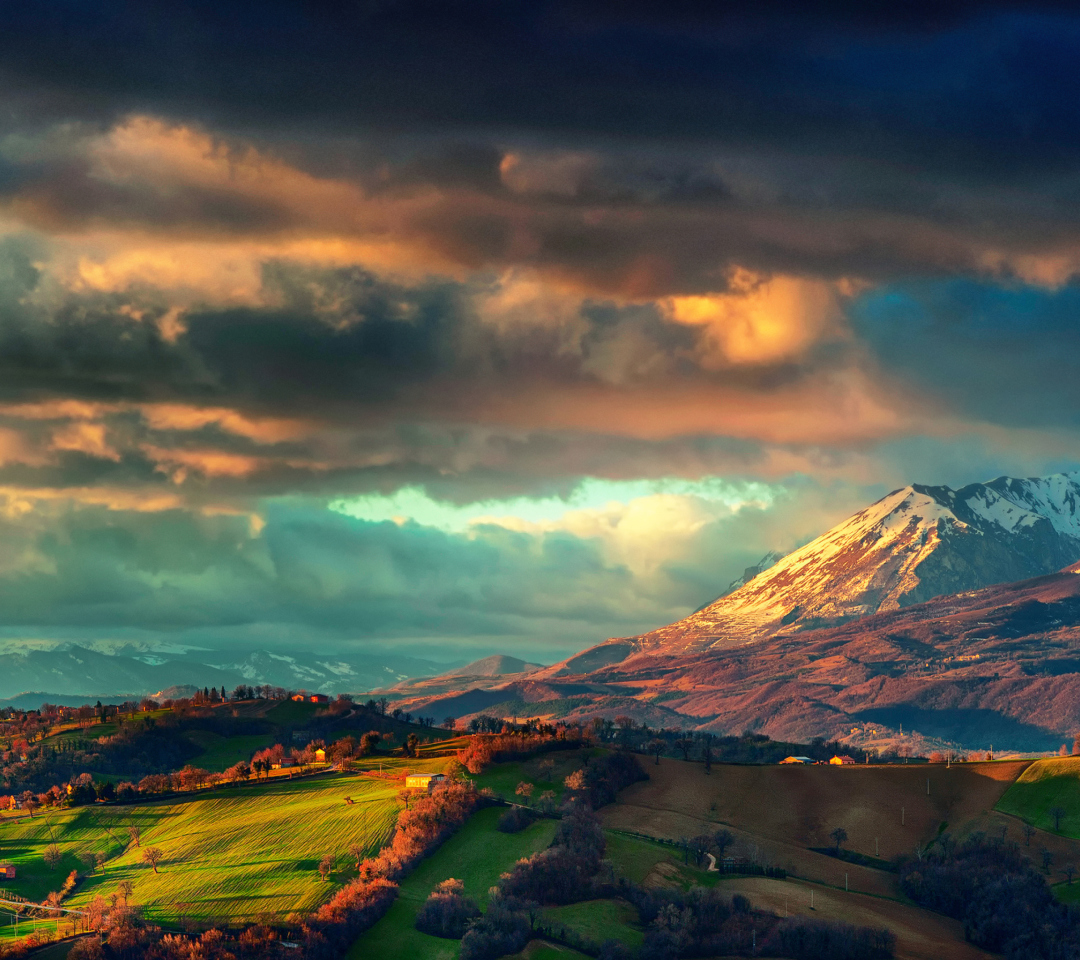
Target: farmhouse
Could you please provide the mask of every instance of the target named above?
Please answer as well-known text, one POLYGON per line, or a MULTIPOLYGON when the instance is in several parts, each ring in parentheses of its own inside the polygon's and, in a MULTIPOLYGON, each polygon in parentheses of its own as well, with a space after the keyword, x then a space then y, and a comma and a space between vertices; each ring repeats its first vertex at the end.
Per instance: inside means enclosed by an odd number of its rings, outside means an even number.
POLYGON ((405 780, 405 785, 406 789, 422 789, 430 791, 436 786, 445 781, 445 775, 441 773, 430 774, 429 772, 422 774, 407 774, 405 780))
POLYGON ((312 694, 309 699, 313 703, 327 703, 329 699, 328 695, 320 694, 312 694))
POLYGON ((296 760, 291 757, 282 757, 281 759, 272 763, 272 769, 276 769, 291 768, 296 766, 296 760))
POLYGON ((782 764, 813 764, 814 762, 812 758, 801 756, 789 756, 779 762, 782 764))
POLYGON ((299 694, 294 694, 291 698, 292 701, 301 702, 306 701, 307 697, 301 693, 297 693, 299 694))
POLYGON ((832 765, 848 765, 855 764, 855 760, 849 756, 845 755, 834 755, 828 762, 832 765))
POLYGON ((15 879, 16 875, 16 869, 15 865, 8 863, 2 863, 0 866, 0 879, 15 879))
POLYGON ((326 758, 326 753, 325 749, 321 748, 317 748, 314 752, 315 762, 325 762, 326 758))

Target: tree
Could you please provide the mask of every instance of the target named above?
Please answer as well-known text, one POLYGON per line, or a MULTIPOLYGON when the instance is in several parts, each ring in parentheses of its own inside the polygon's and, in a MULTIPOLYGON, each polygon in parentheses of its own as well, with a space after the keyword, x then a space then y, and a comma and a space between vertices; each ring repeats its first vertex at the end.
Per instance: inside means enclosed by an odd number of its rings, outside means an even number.
POLYGON ((369 731, 361 736, 360 743, 360 756, 367 756, 374 753, 382 739, 382 735, 377 731, 369 731))
POLYGON ((728 829, 721 829, 714 832, 712 839, 713 844, 717 850, 721 862, 724 858, 726 849, 734 842, 734 835, 728 829))
POLYGON ((416 757, 418 756, 419 740, 418 736, 414 733, 410 733, 406 739, 405 750, 406 756, 416 757))
POLYGON ((1037 832, 1033 826, 1027 823, 1024 823, 1021 829, 1025 838, 1026 846, 1030 847, 1031 840, 1037 832))
POLYGON ((1067 883, 1071 885, 1072 879, 1076 872, 1075 864, 1069 863, 1062 868, 1062 871, 1065 875, 1067 879, 1067 883))
POLYGON ((534 786, 532 783, 525 781, 521 781, 517 786, 515 793, 523 799, 527 804, 530 799, 534 791, 534 786))
POLYGON ((694 742, 692 738, 686 737, 681 737, 675 741, 675 746, 682 752, 684 761, 689 761, 689 756, 694 742))
POLYGON ((666 742, 659 738, 655 738, 649 742, 649 751, 655 756, 655 765, 659 765, 659 760, 666 748, 666 742))
POLYGON ((1061 806, 1054 806, 1049 808, 1048 812, 1049 816, 1053 818, 1055 832, 1060 832, 1060 823, 1066 812, 1061 806))
POLYGON ((141 829, 138 825, 132 824, 127 827, 129 836, 134 845, 138 848, 141 846, 141 829))
POLYGON ((334 866, 334 859, 332 855, 326 854, 321 858, 318 868, 321 877, 324 881, 328 880, 334 866))
POLYGON ((694 837, 690 840, 690 850, 694 857, 695 864, 700 867, 704 859, 711 842, 711 837, 702 834, 694 837))
POLYGON ((848 837, 846 830, 842 827, 837 827, 830 834, 835 843, 836 856, 839 856, 842 844, 847 841, 848 837))
POLYGON ((1049 875, 1051 865, 1053 861, 1053 855, 1049 850, 1044 848, 1042 852, 1041 856, 1044 872, 1049 875))
POLYGON ((55 869, 60 863, 62 859, 62 854, 54 842, 46 848, 43 858, 46 865, 51 869, 55 869))
POLYGON ((354 860, 356 870, 360 872, 360 866, 364 856, 365 848, 360 844, 354 843, 349 846, 348 851, 350 855, 354 860))
POLYGON ((156 875, 158 872, 158 867, 162 860, 164 855, 162 849, 155 847, 150 847, 142 850, 142 858, 144 862, 151 866, 156 875))
POLYGON ((583 793, 587 787, 587 780, 583 769, 580 769, 567 776, 564 780, 564 784, 568 790, 575 794, 583 793))
POLYGON ((457 720, 454 716, 449 716, 444 719, 443 724, 444 728, 451 731, 455 731, 457 720))
POLYGON ((118 885, 117 890, 125 905, 128 903, 133 892, 133 886, 129 881, 125 880, 118 885))

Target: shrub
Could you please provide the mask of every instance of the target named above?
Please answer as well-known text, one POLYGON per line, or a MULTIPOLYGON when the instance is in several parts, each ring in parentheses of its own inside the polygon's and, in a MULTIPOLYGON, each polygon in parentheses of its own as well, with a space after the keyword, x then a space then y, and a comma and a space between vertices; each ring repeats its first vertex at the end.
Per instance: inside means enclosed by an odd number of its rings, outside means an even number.
POLYGON ((445 938, 460 939, 466 931, 470 921, 480 916, 481 912, 475 900, 464 895, 462 881, 451 878, 437 885, 417 914, 415 925, 422 932, 445 938))
POLYGON ((519 832, 536 820, 536 815, 527 808, 519 806, 512 806, 501 814, 497 822, 497 829, 506 833, 514 833, 519 832))

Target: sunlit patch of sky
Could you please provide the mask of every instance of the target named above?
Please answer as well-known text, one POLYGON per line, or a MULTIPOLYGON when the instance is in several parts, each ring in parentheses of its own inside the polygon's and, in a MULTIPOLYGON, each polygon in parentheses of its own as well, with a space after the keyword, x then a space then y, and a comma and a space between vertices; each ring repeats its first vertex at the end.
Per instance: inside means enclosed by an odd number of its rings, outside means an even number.
POLYGON ((403 487, 391 495, 375 494, 338 500, 329 505, 334 511, 370 522, 411 522, 452 532, 464 531, 477 522, 495 522, 505 517, 538 524, 556 522, 571 512, 607 509, 616 504, 627 504, 649 497, 661 495, 694 498, 722 506, 734 513, 747 506, 767 508, 782 494, 784 489, 778 485, 713 477, 691 480, 676 478, 613 480, 587 477, 582 479, 568 496, 530 497, 486 500, 463 504, 434 499, 420 486, 403 487))

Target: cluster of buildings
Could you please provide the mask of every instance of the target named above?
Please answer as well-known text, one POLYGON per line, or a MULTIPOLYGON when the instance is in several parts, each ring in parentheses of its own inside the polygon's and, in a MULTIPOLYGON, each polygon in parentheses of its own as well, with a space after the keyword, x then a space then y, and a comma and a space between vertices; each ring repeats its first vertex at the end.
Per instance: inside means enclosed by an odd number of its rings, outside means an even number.
MULTIPOLYGON (((780 761, 780 764, 825 764, 826 761, 816 761, 811 758, 803 756, 790 756, 780 761)), ((831 759, 827 761, 828 765, 853 765, 857 762, 848 755, 834 755, 831 759)))

